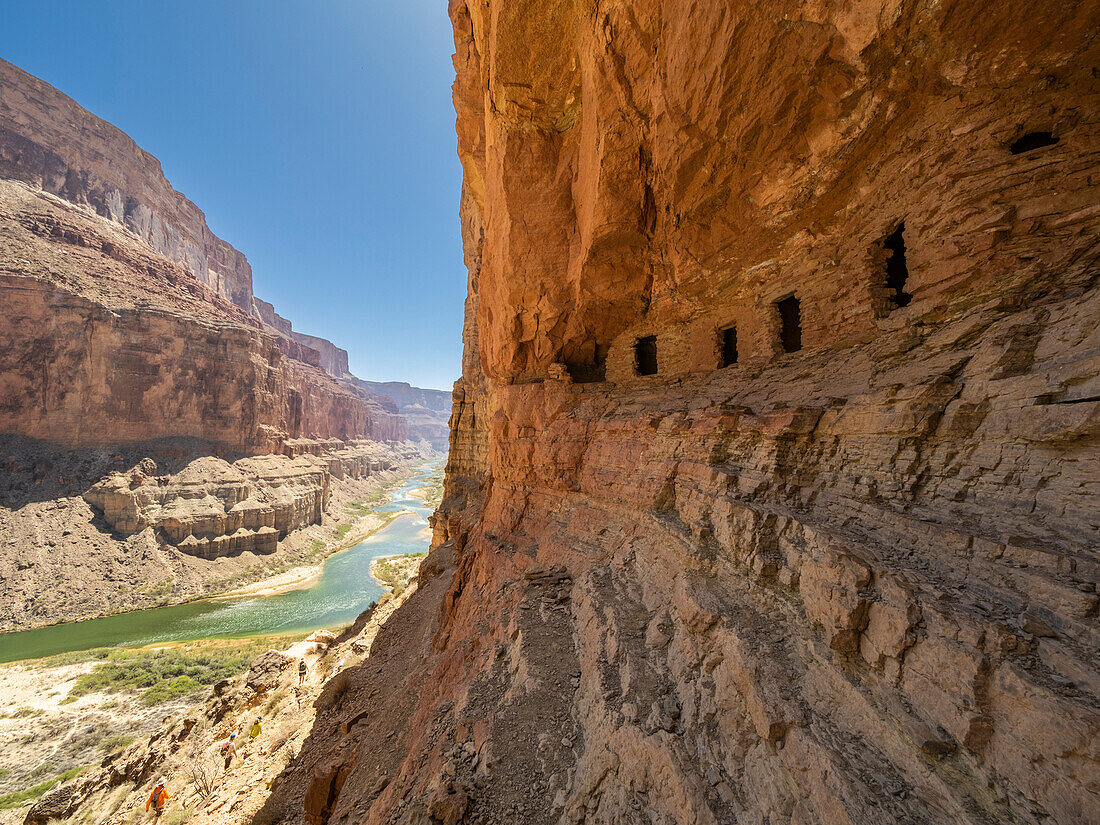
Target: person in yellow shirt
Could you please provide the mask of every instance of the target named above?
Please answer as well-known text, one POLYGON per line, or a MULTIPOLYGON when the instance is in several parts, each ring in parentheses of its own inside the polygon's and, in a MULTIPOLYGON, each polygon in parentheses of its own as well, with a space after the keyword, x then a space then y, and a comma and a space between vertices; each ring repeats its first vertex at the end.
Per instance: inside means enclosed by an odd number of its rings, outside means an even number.
POLYGON ((147 801, 146 808, 147 812, 152 807, 155 814, 153 821, 155 825, 159 820, 170 797, 166 789, 166 777, 162 776, 157 782, 147 801))

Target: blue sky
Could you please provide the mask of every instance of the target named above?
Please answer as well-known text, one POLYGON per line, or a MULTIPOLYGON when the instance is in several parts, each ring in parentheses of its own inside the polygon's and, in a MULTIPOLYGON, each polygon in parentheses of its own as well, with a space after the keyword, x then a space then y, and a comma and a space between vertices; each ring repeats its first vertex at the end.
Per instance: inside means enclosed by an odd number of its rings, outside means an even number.
POLYGON ((96 115, 118 126, 159 159, 171 184, 202 208, 213 231, 245 253, 254 268, 254 291, 292 321, 296 330, 326 337, 349 351, 352 371, 368 380, 404 380, 420 386, 448 389, 460 371, 462 308, 466 279, 461 252, 458 213, 460 179, 450 95, 453 43, 445 0, 186 0, 0 2, 0 56, 60 89, 96 115))

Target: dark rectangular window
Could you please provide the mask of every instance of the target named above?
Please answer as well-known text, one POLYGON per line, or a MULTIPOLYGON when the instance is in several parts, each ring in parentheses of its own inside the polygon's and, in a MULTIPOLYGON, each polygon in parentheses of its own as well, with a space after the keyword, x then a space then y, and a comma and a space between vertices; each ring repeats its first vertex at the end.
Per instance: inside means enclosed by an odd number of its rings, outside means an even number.
POLYGON ((777 302, 776 306, 780 317, 780 338, 783 351, 790 353, 798 351, 802 348, 802 335, 800 302, 798 298, 792 295, 777 302))
POLYGON ((1059 142, 1058 138, 1048 131, 1039 131, 1025 134, 1012 143, 1009 148, 1012 155, 1029 152, 1037 149, 1055 145, 1059 142))
POLYGON ((735 325, 722 330, 721 335, 721 367, 727 367, 737 363, 738 359, 737 331, 735 325))
POLYGON ((894 291, 893 296, 889 299, 896 309, 907 306, 912 301, 912 295, 906 291, 908 275, 904 234, 905 225, 903 221, 884 241, 883 245, 887 253, 886 266, 886 286, 894 291))
POLYGON ((635 343, 635 368, 638 375, 652 375, 657 373, 657 359, 656 336, 652 335, 638 338, 635 343))

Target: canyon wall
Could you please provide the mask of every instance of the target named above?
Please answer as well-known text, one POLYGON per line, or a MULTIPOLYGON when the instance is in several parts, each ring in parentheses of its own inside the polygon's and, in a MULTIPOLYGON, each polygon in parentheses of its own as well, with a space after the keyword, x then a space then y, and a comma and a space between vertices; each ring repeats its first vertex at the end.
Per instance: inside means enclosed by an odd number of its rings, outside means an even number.
MULTIPOLYGON (((341 378, 347 373, 347 353, 325 339, 296 332, 269 304, 253 296, 252 271, 244 255, 211 232, 200 209, 169 185, 157 160, 116 127, 96 117, 50 85, 0 59, 0 177, 55 196, 57 201, 31 204, 8 190, 4 204, 20 203, 3 216, 47 240, 37 248, 6 246, 3 272, 25 277, 31 268, 43 270, 33 253, 47 252, 60 263, 75 262, 75 256, 64 258, 66 244, 102 252, 112 262, 84 259, 79 263, 93 266, 82 286, 97 288, 105 281, 133 275, 119 270, 118 264, 147 268, 139 277, 152 285, 173 311, 171 292, 181 292, 215 305, 214 316, 251 328, 217 333, 226 337, 229 348, 243 353, 264 375, 274 369, 267 339, 255 331, 263 324, 284 356, 341 378), (134 250, 136 238, 151 248, 134 250), (81 209, 49 209, 71 203, 81 209), (88 219, 95 214, 114 226, 88 219), (161 287, 168 280, 169 294, 161 287)), ((281 371, 298 373, 275 401, 291 438, 303 434, 323 436, 404 438, 396 407, 377 394, 349 393, 367 402, 368 414, 357 401, 332 401, 325 391, 320 412, 306 407, 296 413, 297 396, 317 395, 317 381, 291 366, 281 371), (349 416, 346 421, 308 420, 309 416, 349 416), (372 434, 365 420, 371 412, 377 420, 372 434), (303 430, 295 432, 295 420, 304 415, 303 430)), ((214 362, 197 353, 199 361, 169 394, 194 396, 189 406, 202 405, 205 388, 232 393, 265 384, 250 379, 228 388, 238 363, 211 352, 214 362), (189 383, 196 373, 203 375, 203 390, 189 383)), ((271 398, 220 398, 214 401, 215 430, 272 424, 271 398)), ((151 363, 122 343, 117 360, 141 358, 147 362, 132 368, 145 376, 169 373, 177 352, 164 352, 162 363, 151 363)), ((184 341, 209 339, 211 333, 189 328, 185 318, 171 318, 155 334, 184 341)), ((185 410, 178 433, 224 441, 227 433, 204 434, 192 419, 194 410, 185 410)), ((154 330, 121 330, 128 322, 121 318, 111 335, 141 340, 154 330)), ((31 314, 24 319, 28 332, 36 324, 32 297, 25 294, 12 298, 31 314)), ((90 408, 82 418, 102 427, 112 421, 111 412, 90 408)), ((77 369, 86 358, 71 341, 62 357, 77 369)), ((87 307, 65 320, 59 317, 49 323, 76 325, 89 324, 87 307)), ((29 361, 13 349, 9 359, 29 367, 48 354, 35 351, 29 361)), ((78 408, 79 386, 70 393, 66 382, 59 391, 68 394, 69 416, 78 408)), ((145 414, 155 422, 174 419, 151 403, 145 414)), ((120 432, 119 438, 148 438, 165 432, 120 432)), ((55 312, 72 299, 59 296, 44 312, 55 312)), ((35 434, 49 438, 59 428, 38 426, 35 434)), ((61 272, 37 273, 51 284, 61 272)), ((234 433, 228 443, 243 446, 242 433, 234 433)), ((61 431, 86 425, 75 420, 62 425, 61 431)), ((108 404, 133 404, 133 398, 111 400, 108 404)), ((250 449, 270 449, 270 444, 250 444, 250 449)), ((0 431, 28 432, 9 428, 0 421, 0 431)), ((327 389, 337 386, 320 379, 327 389)), ((20 390, 39 392, 30 385, 20 390)), ((35 288, 23 283, 22 292, 35 288)))
POLYGON ((327 823, 973 823, 1080 823, 1100 820, 1097 549, 1100 544, 1100 249, 1097 3, 929 4, 899 0, 762 4, 663 0, 489 4, 454 0, 457 131, 464 181, 460 214, 469 276, 462 380, 455 384, 446 490, 418 590, 377 638, 370 661, 331 684, 302 752, 277 781, 264 821, 327 823))
POLYGON ((303 436, 402 440, 406 425, 393 406, 351 395, 316 366, 287 356, 278 339, 264 333, 252 320, 201 287, 182 268, 134 246, 105 224, 11 182, 0 181, 0 218, 6 225, 0 286, 6 309, 0 324, 0 388, 0 431, 77 447, 137 441, 171 435, 200 438, 229 449, 255 453, 278 452, 284 439, 303 436))
POLYGON ((374 382, 348 377, 344 384, 373 395, 382 395, 393 399, 401 414, 406 420, 410 439, 422 439, 430 443, 436 450, 447 451, 449 441, 449 421, 452 393, 438 390, 414 387, 404 382, 374 382))
POLYGON ((93 446, 171 436, 200 438, 227 449, 258 453, 278 451, 283 440, 303 436, 403 440, 407 427, 390 398, 344 388, 331 376, 342 352, 323 339, 300 335, 265 302, 253 298, 251 270, 243 255, 211 233, 200 210, 168 184, 156 160, 115 127, 95 117, 54 88, 0 60, 0 286, 6 311, 0 322, 0 431, 73 446, 93 446))
POLYGON ((168 184, 158 161, 120 130, 92 114, 47 83, 0 59, 0 178, 22 181, 76 204, 85 205, 103 217, 123 225, 159 253, 182 264, 197 280, 247 312, 252 308, 252 271, 244 255, 212 233, 206 223, 204 214, 194 204, 168 184))
POLYGON ((0 629, 17 629, 211 595, 295 561, 319 560, 316 546, 339 540, 322 522, 350 518, 344 506, 356 492, 362 500, 433 453, 406 442, 410 428, 391 398, 344 384, 347 355, 323 339, 300 335, 266 303, 252 296, 251 272, 243 255, 211 234, 199 209, 168 185, 157 161, 121 133, 48 85, 0 60, 0 580, 0 629))
POLYGON ((415 406, 422 407, 429 410, 449 413, 451 405, 451 393, 439 390, 414 387, 404 382, 376 382, 360 380, 359 385, 368 392, 391 397, 400 408, 415 406))

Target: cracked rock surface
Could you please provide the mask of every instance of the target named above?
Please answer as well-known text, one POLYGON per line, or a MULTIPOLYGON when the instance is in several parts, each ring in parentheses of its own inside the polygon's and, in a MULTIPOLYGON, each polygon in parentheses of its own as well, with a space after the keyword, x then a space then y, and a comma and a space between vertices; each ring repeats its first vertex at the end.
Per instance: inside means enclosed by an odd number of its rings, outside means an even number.
POLYGON ((988 823, 1072 824, 1100 819, 1097 557, 1100 504, 1100 299, 1095 4, 854 2, 450 2, 455 38, 457 131, 465 179, 460 213, 469 275, 463 374, 455 389, 446 493, 417 593, 390 620, 401 636, 375 643, 376 671, 348 672, 330 720, 321 715, 269 802, 274 822, 340 823, 988 823), (345 730, 335 720, 353 713, 368 721, 345 730), (302 806, 323 785, 325 806, 302 806))

